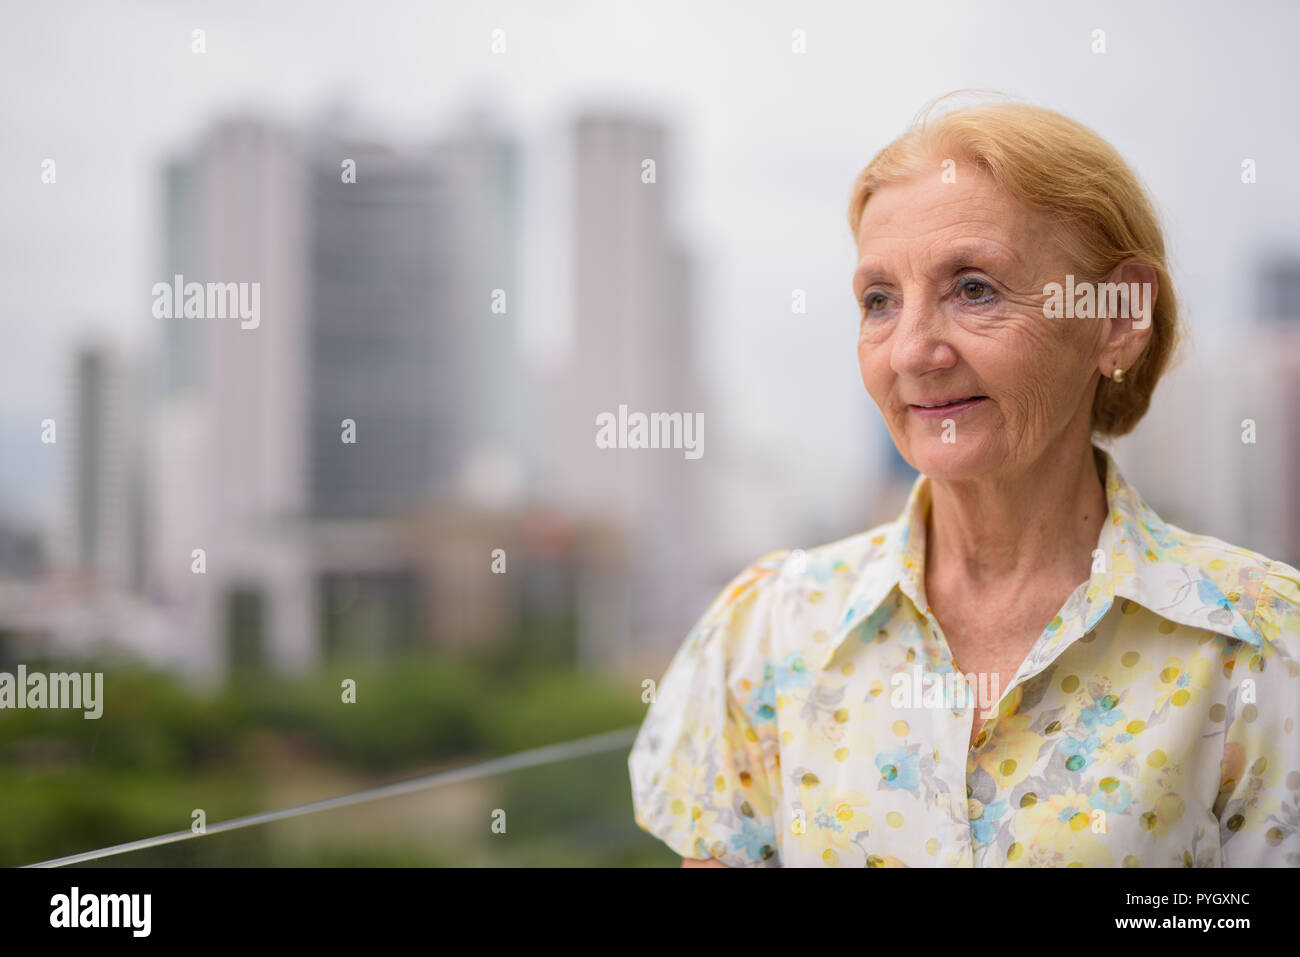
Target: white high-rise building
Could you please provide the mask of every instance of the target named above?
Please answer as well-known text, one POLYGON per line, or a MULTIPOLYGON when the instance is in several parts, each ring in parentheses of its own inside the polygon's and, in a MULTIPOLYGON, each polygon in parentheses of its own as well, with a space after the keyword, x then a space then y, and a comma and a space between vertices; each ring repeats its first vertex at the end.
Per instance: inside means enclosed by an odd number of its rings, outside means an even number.
POLYGON ((291 669, 311 660, 314 619, 308 565, 300 549, 282 544, 277 529, 305 512, 307 487, 305 466, 306 246, 307 227, 306 178, 298 140, 290 133, 256 121, 236 118, 210 128, 188 160, 167 168, 165 274, 157 282, 237 283, 257 290, 257 325, 239 318, 160 318, 165 358, 161 395, 155 409, 151 488, 154 513, 150 568, 154 591, 174 609, 178 639, 187 642, 196 671, 217 677, 230 662, 233 648, 254 631, 270 644, 243 652, 291 669))
MULTIPOLYGON (((706 411, 696 380, 692 262, 671 227, 670 211, 681 173, 667 130, 658 122, 624 114, 588 112, 577 119, 572 140, 572 351, 557 385, 561 395, 553 415, 554 457, 550 470, 560 501, 579 514, 610 519, 629 534, 631 578, 617 614, 605 613, 617 626, 584 641, 586 657, 616 664, 646 648, 679 641, 695 595, 704 475, 701 459, 686 459, 686 449, 613 449, 596 447, 597 417, 602 414, 676 412, 684 419, 706 411)), ((710 416, 705 414, 701 448, 708 454, 710 416)))
POLYGON ((432 152, 438 195, 439 264, 450 280, 440 285, 435 322, 456 328, 455 346, 459 361, 437 363, 446 384, 437 397, 440 404, 455 410, 456 462, 456 497, 499 507, 517 504, 524 494, 524 479, 531 465, 525 443, 534 420, 535 404, 527 401, 520 348, 520 315, 530 308, 518 284, 523 176, 522 153, 517 143, 498 127, 489 110, 470 111, 449 133, 434 144, 432 152))

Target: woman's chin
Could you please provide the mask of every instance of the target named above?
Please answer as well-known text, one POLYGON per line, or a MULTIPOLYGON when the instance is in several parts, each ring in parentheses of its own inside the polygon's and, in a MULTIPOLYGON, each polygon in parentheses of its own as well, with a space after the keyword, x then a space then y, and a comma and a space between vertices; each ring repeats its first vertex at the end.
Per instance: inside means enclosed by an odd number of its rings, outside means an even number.
POLYGON ((977 476, 997 466, 991 459, 988 448, 982 443, 943 442, 939 436, 912 440, 905 458, 919 472, 932 478, 943 479, 958 479, 977 476))

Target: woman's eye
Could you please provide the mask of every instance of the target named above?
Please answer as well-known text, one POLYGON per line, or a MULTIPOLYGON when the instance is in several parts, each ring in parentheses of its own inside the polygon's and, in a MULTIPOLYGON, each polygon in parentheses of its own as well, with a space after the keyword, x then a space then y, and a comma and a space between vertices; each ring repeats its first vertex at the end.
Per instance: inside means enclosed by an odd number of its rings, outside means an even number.
POLYGON ((881 293, 868 293, 863 299, 863 306, 867 312, 877 311, 884 306, 886 299, 881 293))
POLYGON ((959 288, 959 294, 963 301, 975 303, 987 300, 992 295, 992 289, 988 283, 977 279, 969 279, 962 282, 959 288))

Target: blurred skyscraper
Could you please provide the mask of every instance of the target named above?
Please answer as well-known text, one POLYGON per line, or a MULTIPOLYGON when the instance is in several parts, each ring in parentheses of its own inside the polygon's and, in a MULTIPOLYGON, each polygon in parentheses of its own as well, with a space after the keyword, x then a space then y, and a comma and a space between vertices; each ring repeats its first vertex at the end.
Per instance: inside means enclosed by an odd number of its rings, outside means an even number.
POLYGON ((256 283, 260 290, 260 322, 246 330, 238 318, 159 318, 163 355, 155 414, 151 490, 157 513, 151 549, 151 583, 185 621, 184 633, 196 671, 219 673, 229 660, 221 638, 250 615, 265 617, 267 631, 287 639, 267 654, 284 665, 307 659, 312 615, 303 556, 265 539, 272 524, 304 512, 307 261, 306 180, 301 144, 289 131, 239 116, 211 125, 188 158, 171 162, 164 171, 164 273, 157 281, 256 283), (272 603, 247 597, 275 593, 272 603))
POLYGON ((631 577, 621 591, 606 586, 606 611, 589 619, 600 623, 600 632, 582 643, 587 658, 621 662, 639 650, 634 645, 678 643, 692 615, 702 533, 700 507, 704 471, 699 460, 687 460, 682 449, 613 449, 596 447, 597 415, 619 411, 680 413, 685 418, 704 411, 703 453, 717 437, 696 378, 694 282, 691 259, 671 227, 671 214, 682 172, 667 129, 657 121, 615 112, 588 111, 578 117, 572 130, 573 223, 572 277, 574 331, 572 356, 557 385, 561 396, 554 419, 556 460, 552 468, 561 502, 576 514, 607 517, 629 532, 631 577), (654 182, 642 181, 649 160, 654 162, 654 182))
POLYGON ((109 588, 134 591, 141 586, 143 552, 140 452, 142 437, 140 426, 140 396, 133 379, 133 368, 120 348, 109 342, 85 343, 75 351, 69 409, 57 422, 57 447, 66 451, 64 480, 67 523, 64 532, 60 561, 85 579, 109 588))
MULTIPOLYGON (((427 152, 398 152, 378 144, 318 138, 312 148, 310 300, 311 513, 320 516, 382 515, 433 496, 451 498, 474 495, 476 478, 517 487, 519 464, 515 461, 520 369, 514 313, 518 190, 518 146, 478 115, 472 126, 444 138, 427 152), (339 440, 344 418, 355 420, 362 454, 339 440), (342 183, 340 156, 356 162, 356 183, 342 183)), ((500 487, 486 497, 501 499, 500 487)))
POLYGON ((51 423, 41 423, 43 441, 59 462, 60 517, 47 540, 48 563, 37 544, 40 535, 23 536, 20 525, 0 524, 0 627, 4 653, 14 656, 124 652, 163 663, 176 657, 169 625, 142 594, 147 578, 146 428, 146 396, 137 365, 113 340, 87 340, 72 349, 61 408, 51 423))
POLYGON ((488 448, 511 474, 509 426, 519 418, 510 401, 518 379, 512 319, 491 312, 491 289, 513 290, 515 145, 481 127, 447 138, 432 150, 395 149, 334 124, 299 132, 243 117, 213 125, 189 157, 169 163, 164 172, 165 281, 259 283, 262 313, 257 328, 243 328, 238 319, 160 319, 164 353, 154 423, 157 439, 151 472, 158 517, 152 542, 151 583, 186 619, 199 671, 218 674, 234 663, 304 668, 320 657, 327 610, 338 606, 337 588, 369 588, 375 603, 402 606, 373 612, 372 619, 408 629, 415 601, 407 559, 376 522, 432 498, 452 498, 485 469, 472 467, 476 453, 488 448), (355 422, 355 443, 344 442, 344 420, 355 422), (195 549, 203 549, 206 568, 196 575, 195 549))
POLYGON ((442 285, 438 308, 457 335, 455 361, 442 363, 443 380, 438 387, 438 402, 453 411, 457 497, 499 507, 515 504, 524 494, 524 477, 534 468, 524 440, 535 424, 536 403, 524 400, 530 384, 523 371, 519 316, 526 307, 519 289, 523 168, 521 146, 498 127, 488 109, 471 109, 449 135, 438 140, 432 148, 439 199, 439 258, 451 280, 442 285))
POLYGON ((407 157, 374 144, 321 142, 312 149, 310 254, 309 263, 310 512, 319 516, 369 516, 386 514, 394 505, 415 499, 450 480, 460 445, 454 383, 458 324, 439 309, 439 296, 452 277, 442 245, 448 238, 431 163, 424 157, 407 157), (357 165, 356 183, 342 183, 341 161, 345 157, 357 165), (341 438, 345 419, 356 423, 356 445, 345 444, 341 438))

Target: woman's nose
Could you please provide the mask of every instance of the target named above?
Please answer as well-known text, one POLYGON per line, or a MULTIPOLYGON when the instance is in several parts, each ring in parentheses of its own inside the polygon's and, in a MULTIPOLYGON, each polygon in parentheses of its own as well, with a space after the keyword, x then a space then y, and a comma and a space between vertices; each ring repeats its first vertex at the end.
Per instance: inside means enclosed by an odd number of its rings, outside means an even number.
POLYGON ((903 304, 891 338, 891 366, 898 375, 921 376, 928 372, 951 366, 956 356, 948 341, 946 323, 937 306, 923 297, 914 296, 903 304))

